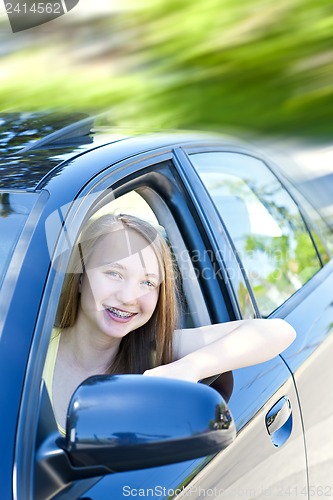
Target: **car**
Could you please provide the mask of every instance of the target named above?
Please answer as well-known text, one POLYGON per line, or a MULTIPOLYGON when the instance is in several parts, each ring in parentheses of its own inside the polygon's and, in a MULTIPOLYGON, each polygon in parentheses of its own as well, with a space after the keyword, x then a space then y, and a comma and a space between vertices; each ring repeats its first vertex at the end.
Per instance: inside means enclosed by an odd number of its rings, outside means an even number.
POLYGON ((0 357, 1 499, 122 499, 126 497, 256 499, 288 497, 303 498, 333 496, 332 396, 333 290, 332 230, 304 196, 266 156, 241 141, 217 134, 185 132, 130 134, 94 124, 94 119, 87 116, 69 116, 65 121, 53 114, 15 114, 0 117, 0 233, 0 357), (178 267, 184 298, 182 326, 197 326, 246 318, 283 318, 297 330, 296 340, 280 355, 267 362, 225 373, 198 384, 137 375, 97 376, 84 382, 74 394, 68 410, 66 437, 59 435, 42 375, 43 368, 71 249, 85 221, 102 213, 122 210, 135 214, 164 228, 178 267))

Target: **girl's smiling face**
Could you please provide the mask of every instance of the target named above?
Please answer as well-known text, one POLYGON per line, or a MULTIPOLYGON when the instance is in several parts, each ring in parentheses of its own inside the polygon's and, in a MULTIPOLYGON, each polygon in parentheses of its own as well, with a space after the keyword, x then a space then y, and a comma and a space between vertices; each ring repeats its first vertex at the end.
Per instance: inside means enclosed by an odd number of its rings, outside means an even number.
POLYGON ((155 253, 151 245, 135 230, 128 229, 121 231, 117 231, 103 237, 98 241, 92 254, 86 265, 86 271, 82 277, 81 290, 81 299, 78 314, 78 319, 81 326, 86 326, 89 330, 120 339, 130 332, 147 323, 153 314, 158 301, 159 293, 159 285, 162 279, 160 267, 155 253))

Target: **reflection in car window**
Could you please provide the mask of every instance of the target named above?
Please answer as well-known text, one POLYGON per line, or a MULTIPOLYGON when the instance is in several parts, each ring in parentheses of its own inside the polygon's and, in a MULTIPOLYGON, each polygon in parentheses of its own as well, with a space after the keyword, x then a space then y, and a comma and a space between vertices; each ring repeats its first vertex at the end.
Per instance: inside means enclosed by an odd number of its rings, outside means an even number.
POLYGON ((312 277, 321 267, 317 253, 307 229, 295 203, 281 184, 264 163, 257 159, 238 153, 202 153, 191 155, 191 161, 197 169, 200 176, 213 199, 239 254, 256 298, 261 314, 267 316, 312 277))
POLYGON ((302 206, 306 212, 308 218, 311 222, 311 232, 322 261, 324 265, 331 260, 333 253, 333 228, 330 227, 329 220, 324 219, 320 213, 302 196, 298 192, 298 197, 301 197, 301 202, 302 206))
POLYGON ((0 284, 2 283, 5 273, 25 223, 33 205, 36 200, 36 195, 32 193, 16 193, 0 192, 0 232, 1 236, 0 241, 0 284))

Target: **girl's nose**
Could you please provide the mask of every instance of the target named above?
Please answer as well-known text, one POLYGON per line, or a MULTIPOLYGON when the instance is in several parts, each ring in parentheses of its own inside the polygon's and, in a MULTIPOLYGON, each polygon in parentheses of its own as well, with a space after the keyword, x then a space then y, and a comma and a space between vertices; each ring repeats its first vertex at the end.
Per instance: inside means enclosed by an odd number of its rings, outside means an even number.
POLYGON ((139 290, 137 290, 135 286, 131 286, 128 282, 118 289, 117 295, 117 299, 121 304, 128 305, 133 305, 137 304, 139 296, 139 290))

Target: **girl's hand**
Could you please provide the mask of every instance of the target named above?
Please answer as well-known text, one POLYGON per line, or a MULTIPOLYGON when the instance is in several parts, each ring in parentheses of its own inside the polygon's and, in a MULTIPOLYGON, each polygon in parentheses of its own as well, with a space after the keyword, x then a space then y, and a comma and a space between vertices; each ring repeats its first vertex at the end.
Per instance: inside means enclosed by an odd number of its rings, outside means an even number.
POLYGON ((155 368, 147 370, 142 375, 149 376, 171 378, 194 382, 198 382, 199 378, 197 373, 193 364, 187 361, 185 357, 181 359, 168 364, 159 366, 155 368))

